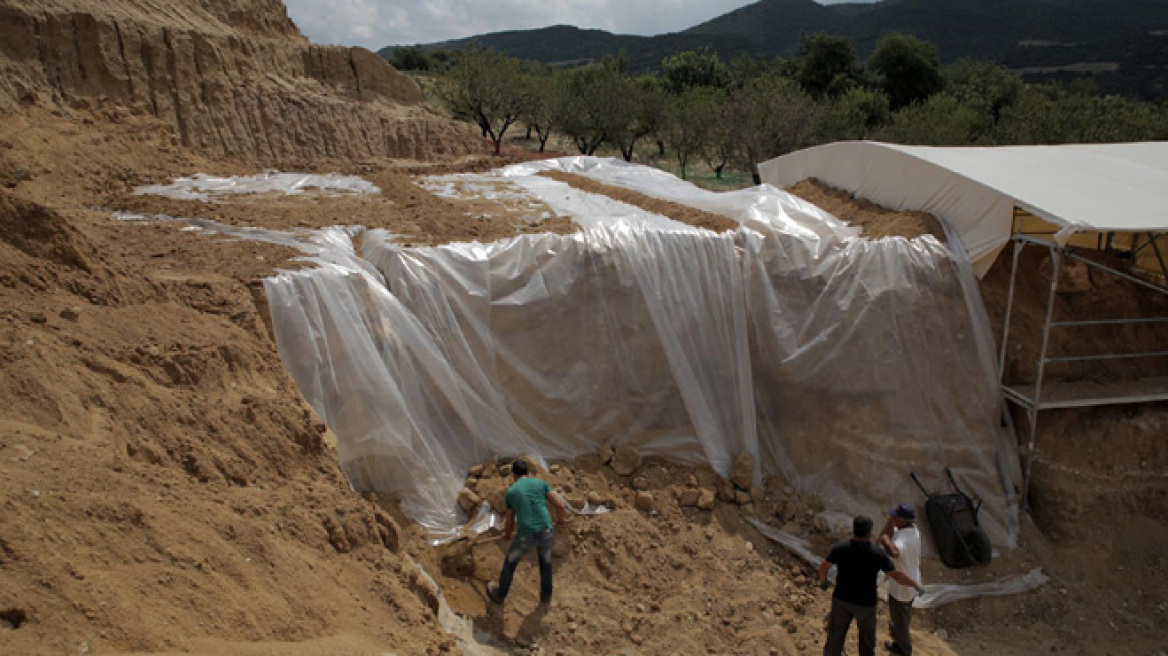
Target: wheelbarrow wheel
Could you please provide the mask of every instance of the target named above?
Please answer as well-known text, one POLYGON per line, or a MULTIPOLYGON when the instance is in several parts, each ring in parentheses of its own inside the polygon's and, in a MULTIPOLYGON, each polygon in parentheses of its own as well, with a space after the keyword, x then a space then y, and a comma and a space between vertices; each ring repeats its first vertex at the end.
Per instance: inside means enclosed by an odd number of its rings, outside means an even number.
POLYGON ((974 562, 981 565, 989 564, 992 559, 992 545, 987 533, 980 527, 974 527, 966 532, 963 539, 974 562))

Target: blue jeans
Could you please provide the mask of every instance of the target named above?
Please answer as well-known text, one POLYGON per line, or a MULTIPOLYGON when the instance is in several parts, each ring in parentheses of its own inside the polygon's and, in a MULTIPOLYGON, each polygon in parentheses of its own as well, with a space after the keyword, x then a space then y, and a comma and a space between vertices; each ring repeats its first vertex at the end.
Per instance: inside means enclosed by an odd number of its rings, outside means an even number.
POLYGON ((498 584, 497 593, 500 600, 504 599, 509 591, 517 565, 527 554, 532 548, 536 548, 539 562, 540 582, 540 600, 542 604, 551 601, 553 589, 553 578, 552 555, 554 539, 552 527, 544 531, 523 536, 516 536, 513 540, 506 555, 498 584))

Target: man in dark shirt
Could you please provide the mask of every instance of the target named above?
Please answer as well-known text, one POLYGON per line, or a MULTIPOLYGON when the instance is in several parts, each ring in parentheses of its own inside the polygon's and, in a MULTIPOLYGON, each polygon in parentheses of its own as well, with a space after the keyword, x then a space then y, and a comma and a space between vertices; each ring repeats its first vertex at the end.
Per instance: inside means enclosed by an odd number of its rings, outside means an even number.
POLYGON ((857 516, 853 522, 853 537, 834 545, 819 569, 820 586, 825 590, 828 585, 827 576, 832 564, 838 567, 836 582, 829 619, 828 634, 823 656, 842 656, 847 633, 853 618, 857 623, 859 634, 859 656, 874 656, 876 647, 877 615, 877 584, 878 572, 882 571, 895 581, 923 592, 921 586, 908 575, 897 569, 886 553, 871 542, 872 520, 865 516, 857 516))

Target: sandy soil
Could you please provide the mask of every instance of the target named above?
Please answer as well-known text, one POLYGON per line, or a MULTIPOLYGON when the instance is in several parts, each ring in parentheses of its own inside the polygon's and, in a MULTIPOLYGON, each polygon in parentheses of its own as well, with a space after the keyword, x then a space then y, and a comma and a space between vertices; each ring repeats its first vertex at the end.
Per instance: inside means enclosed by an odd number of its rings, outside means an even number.
MULTIPOLYGON (((387 499, 364 499, 351 491, 337 467, 327 430, 301 400, 278 359, 259 282, 296 255, 275 245, 226 241, 165 226, 113 221, 110 208, 212 218, 231 224, 278 228, 362 224, 409 235, 419 244, 504 238, 527 230, 569 230, 562 218, 536 223, 435 197, 411 183, 410 172, 484 167, 484 162, 364 164, 360 171, 384 190, 379 197, 244 198, 227 204, 167 201, 130 196, 133 185, 199 172, 226 174, 257 172, 231 161, 212 161, 175 146, 168 128, 155 119, 96 110, 34 109, 0 122, 0 404, 0 616, 3 653, 416 654, 461 651, 437 621, 437 597, 413 564, 418 561, 436 578, 450 604, 507 653, 669 653, 804 654, 818 651, 827 596, 810 585, 810 570, 767 542, 743 520, 748 513, 781 526, 798 517, 821 550, 834 538, 805 517, 817 501, 792 497, 777 480, 748 508, 726 499, 707 511, 683 505, 682 491, 725 487, 712 473, 649 460, 634 476, 620 477, 594 457, 561 466, 548 480, 571 495, 597 494, 616 508, 610 515, 576 519, 562 534, 556 604, 543 616, 534 615, 535 567, 523 565, 515 595, 502 613, 492 612, 481 595, 481 581, 497 572, 502 546, 496 542, 433 550, 387 499)), ((918 614, 916 625, 921 654, 1160 654, 1168 642, 1164 563, 1164 471, 1163 410, 1118 410, 1079 417, 1085 427, 1043 460, 1035 524, 1025 523, 1022 549, 1001 556, 989 569, 953 572, 928 563, 926 580, 971 582, 1044 567, 1053 581, 1033 594, 963 603, 918 614), (1106 447, 1091 443, 1094 432, 1107 434, 1106 447)), ((485 497, 498 493, 504 480, 496 476, 471 481, 485 497)), ((1001 281, 987 278, 987 299, 1001 281)), ((631 195, 599 190, 639 204, 631 195)))

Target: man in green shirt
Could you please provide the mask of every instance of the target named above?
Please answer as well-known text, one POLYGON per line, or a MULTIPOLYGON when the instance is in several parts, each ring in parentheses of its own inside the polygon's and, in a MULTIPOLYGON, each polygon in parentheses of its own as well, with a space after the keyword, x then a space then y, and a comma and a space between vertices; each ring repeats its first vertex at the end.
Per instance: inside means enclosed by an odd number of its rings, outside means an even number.
POLYGON ((512 465, 512 474, 515 480, 505 495, 506 514, 503 538, 511 541, 498 583, 487 585, 487 595, 495 604, 502 604, 508 594, 517 565, 533 547, 537 550, 541 583, 540 592, 540 604, 546 604, 551 601, 553 589, 552 551, 554 539, 552 519, 548 510, 549 503, 555 511, 557 524, 562 524, 566 516, 566 509, 563 500, 542 480, 529 476, 529 465, 524 459, 518 457, 512 465))

